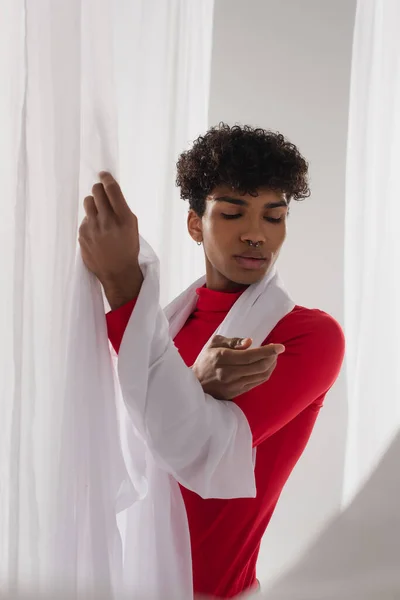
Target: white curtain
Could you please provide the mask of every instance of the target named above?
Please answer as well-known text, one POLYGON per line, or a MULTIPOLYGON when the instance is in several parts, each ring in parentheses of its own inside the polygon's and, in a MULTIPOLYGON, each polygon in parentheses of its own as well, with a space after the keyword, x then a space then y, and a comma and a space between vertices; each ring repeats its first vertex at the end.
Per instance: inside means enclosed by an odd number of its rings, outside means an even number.
POLYGON ((212 1, 69 0, 60 3, 49 0, 0 0, 0 134, 0 174, 1 178, 0 221, 1 284, 0 327, 2 338, 0 353, 0 590, 13 594, 27 589, 34 597, 52 583, 70 584, 74 594, 100 580, 105 596, 118 588, 121 548, 114 514, 143 492, 136 481, 136 491, 128 485, 118 441, 111 365, 107 346, 103 306, 96 281, 86 274, 76 253, 77 226, 82 215, 82 201, 96 179, 97 172, 107 168, 120 177, 129 202, 138 215, 141 229, 158 252, 162 251, 165 301, 200 270, 200 255, 195 255, 195 245, 182 243, 185 209, 174 188, 174 164, 180 150, 206 127, 209 68, 211 45, 212 1), (173 270, 178 260, 182 270, 173 270))
POLYGON ((271 600, 391 600, 400 596, 399 563, 400 549, 399 534, 400 384, 400 269, 400 208, 398 188, 400 157, 400 3, 396 0, 358 0, 353 43, 347 157, 345 232, 345 329, 347 344, 346 374, 348 385, 349 410, 342 512, 334 517, 321 534, 303 553, 296 564, 265 590, 265 598, 271 600))
POLYGON ((400 424, 400 270, 400 208, 398 186, 400 158, 400 4, 397 0, 358 0, 353 49, 348 142, 346 207, 345 286, 345 320, 347 343, 347 368, 349 407, 349 419, 344 500, 348 500, 379 459, 400 424))
POLYGON ((213 13, 213 0, 166 0, 118 0, 113 3, 115 16, 115 26, 121 182, 138 215, 141 232, 160 258, 161 282, 161 302, 164 306, 204 272, 203 253, 185 232, 188 207, 179 197, 179 192, 175 185, 176 163, 179 154, 193 140, 207 129, 209 85, 211 60, 211 37, 213 13))

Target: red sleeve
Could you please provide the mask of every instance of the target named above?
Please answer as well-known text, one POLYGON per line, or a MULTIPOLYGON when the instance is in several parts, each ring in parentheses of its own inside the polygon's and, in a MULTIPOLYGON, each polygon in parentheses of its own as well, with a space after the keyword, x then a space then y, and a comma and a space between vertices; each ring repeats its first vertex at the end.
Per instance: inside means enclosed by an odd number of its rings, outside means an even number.
POLYGON ((110 312, 106 315, 108 334, 109 339, 116 352, 118 353, 127 326, 136 303, 137 299, 134 299, 116 310, 110 312))
POLYGON ((318 411, 322 405, 325 395, 334 383, 340 371, 344 355, 344 337, 341 327, 332 317, 319 311, 298 308, 282 320, 271 333, 265 343, 283 343, 287 350, 279 356, 276 368, 268 381, 234 400, 246 415, 253 434, 253 441, 256 446, 285 426, 301 413, 306 410, 318 411))

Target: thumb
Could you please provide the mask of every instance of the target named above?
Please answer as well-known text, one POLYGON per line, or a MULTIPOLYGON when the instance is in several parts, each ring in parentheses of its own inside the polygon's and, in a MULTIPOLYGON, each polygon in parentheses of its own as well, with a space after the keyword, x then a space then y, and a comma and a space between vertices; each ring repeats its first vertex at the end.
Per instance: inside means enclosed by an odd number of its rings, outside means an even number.
POLYGON ((246 349, 250 347, 253 341, 249 338, 228 338, 224 336, 219 335, 215 335, 212 339, 209 348, 219 348, 242 349, 246 349))
POLYGON ((268 345, 264 347, 267 348, 273 352, 274 354, 279 355, 285 352, 285 346, 281 344, 268 344, 268 345))

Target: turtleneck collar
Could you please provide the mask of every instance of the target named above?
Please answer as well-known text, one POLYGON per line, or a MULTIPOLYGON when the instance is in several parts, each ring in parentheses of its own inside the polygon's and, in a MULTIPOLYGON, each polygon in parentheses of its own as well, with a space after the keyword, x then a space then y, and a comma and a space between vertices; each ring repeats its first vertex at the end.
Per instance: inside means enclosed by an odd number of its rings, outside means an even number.
POLYGON ((198 297, 198 301, 196 306, 196 310, 202 312, 228 312, 246 289, 243 289, 235 292, 219 291, 211 290, 204 286, 196 290, 198 297))

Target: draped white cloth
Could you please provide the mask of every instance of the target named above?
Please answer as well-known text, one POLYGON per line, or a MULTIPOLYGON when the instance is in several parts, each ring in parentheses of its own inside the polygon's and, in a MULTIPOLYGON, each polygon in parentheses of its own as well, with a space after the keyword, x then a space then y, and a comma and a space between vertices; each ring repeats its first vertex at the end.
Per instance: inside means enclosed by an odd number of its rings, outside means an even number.
MULTIPOLYGON (((137 555, 138 538, 127 535, 150 510, 154 515, 155 531, 173 541, 175 555, 187 558, 187 528, 180 510, 181 499, 169 475, 159 478, 160 469, 207 495, 211 489, 212 477, 195 478, 175 445, 170 455, 160 443, 156 409, 146 413, 146 428, 140 432, 144 411, 135 411, 129 381, 129 337, 122 348, 120 374, 127 410, 123 417, 123 453, 119 446, 117 408, 124 408, 115 385, 106 340, 104 309, 97 283, 75 259, 77 226, 82 197, 88 193, 98 171, 106 168, 119 177, 140 222, 142 231, 162 257, 162 272, 168 279, 177 260, 184 267, 162 284, 162 302, 189 282, 198 268, 195 247, 176 243, 184 227, 184 208, 174 190, 174 160, 181 149, 206 127, 212 10, 212 1, 176 0, 164 4, 151 0, 70 0, 61 4, 48 0, 0 0, 0 170, 2 197, 0 204, 0 300, 0 382, 0 590, 12 598, 27 591, 29 597, 46 596, 47 589, 68 582, 74 599, 86 590, 100 587, 106 599, 138 587, 158 594, 163 579, 190 597, 188 563, 165 559, 154 535, 137 555), (180 515, 172 527, 153 512, 155 497, 164 509, 180 515), (151 443, 147 453, 136 453, 149 433, 151 443), (136 572, 124 571, 124 565, 135 565, 136 572), (150 555, 156 572, 147 571, 150 555), (131 422, 139 435, 132 436, 131 422)), ((400 423, 397 338, 400 291, 395 273, 399 255, 397 181, 400 146, 399 4, 394 0, 364 0, 358 4, 354 45, 349 130, 346 223, 346 319, 350 413, 346 498, 351 495, 379 457, 400 423)), ((339 563, 343 539, 332 535, 298 572, 305 588, 290 579, 288 588, 276 588, 277 598, 319 595, 333 600, 334 594, 367 593, 360 583, 374 565, 382 569, 371 584, 388 585, 370 598, 389 599, 399 592, 391 557, 398 556, 396 511, 397 479, 390 477, 397 452, 384 459, 385 482, 376 478, 368 497, 374 499, 373 510, 357 507, 344 529, 355 532, 366 523, 374 544, 382 550, 380 557, 365 551, 363 567, 353 561, 358 577, 338 583, 348 563, 339 563), (383 514, 378 515, 380 498, 374 489, 388 495, 383 514), (327 564, 333 552, 337 559, 330 572, 327 564)), ((228 494, 252 494, 250 441, 239 412, 230 406, 227 427, 232 427, 231 453, 217 447, 212 450, 229 462, 240 438, 247 449, 243 468, 248 477, 228 494)), ((139 359, 149 359, 157 383, 157 369, 163 367, 150 350, 139 359)), ((196 395, 205 422, 210 402, 196 395)), ((182 368, 172 347, 164 347, 182 368)), ((136 316, 132 318, 127 334, 131 338, 136 316)), ((235 329, 233 335, 249 335, 247 327, 242 332, 235 329)), ((210 411, 227 410, 223 403, 210 411)), ((165 327, 157 335, 168 335, 165 327)))
POLYGON ((141 232, 160 258, 161 302, 163 307, 204 272, 203 253, 189 237, 182 234, 186 229, 187 204, 181 200, 175 182, 177 157, 188 145, 208 128, 208 106, 211 59, 213 10, 214 0, 114 0, 112 4, 114 16, 118 123, 120 147, 120 182, 128 198, 134 200, 134 208, 140 222, 141 232))
MULTIPOLYGON (((242 412, 232 404, 220 403, 206 396, 191 372, 183 364, 172 343, 165 318, 160 309, 157 259, 142 239, 141 248, 145 282, 122 346, 119 372, 125 404, 115 386, 105 324, 103 301, 97 281, 84 270, 80 257, 75 259, 79 206, 101 169, 108 169, 118 176, 118 101, 124 78, 114 66, 113 51, 122 43, 111 26, 121 25, 107 0, 73 0, 61 8, 48 0, 39 0, 33 9, 29 2, 5 2, 7 20, 2 22, 2 44, 12 63, 1 62, 6 89, 1 112, 5 135, 2 147, 4 186, 10 204, 2 203, 2 223, 8 222, 2 247, 11 269, 3 291, 5 339, 2 356, 1 439, 0 555, 1 591, 15 597, 26 594, 37 597, 62 593, 71 598, 91 597, 120 598, 139 594, 141 598, 189 598, 192 594, 189 535, 177 480, 205 496, 229 497, 255 495, 251 433, 242 412)), ((252 335, 258 344, 293 306, 274 276, 245 294, 220 332, 229 335, 252 335)), ((158 118, 134 139, 131 147, 143 151, 150 138, 155 153, 148 177, 130 191, 134 210, 138 199, 151 197, 159 177, 158 194, 172 186, 172 169, 162 166, 158 140, 165 142, 164 151, 175 151, 183 136, 203 126, 204 106, 197 121, 181 99, 170 99, 168 118, 174 106, 180 126, 174 143, 167 144, 158 118)), ((192 61, 205 47, 210 34, 195 35, 195 28, 209 17, 210 3, 175 3, 162 15, 177 27, 163 39, 167 46, 178 28, 192 51, 184 59, 184 74, 194 71, 203 83, 207 76, 207 59, 192 61)), ((169 309, 172 337, 182 326, 195 297, 193 288, 169 309)), ((152 21, 142 3, 122 3, 120 8, 135 9, 152 21)), ((182 66, 170 57, 170 80, 182 66)))
MULTIPOLYGON (((103 536, 110 530, 110 496, 102 494, 96 500, 94 492, 102 485, 101 474, 94 469, 96 445, 103 444, 110 450, 109 461, 115 448, 101 437, 107 408, 112 413, 112 397, 106 399, 114 383, 100 368, 106 358, 93 348, 93 332, 95 327, 106 336, 102 303, 90 304, 96 284, 74 268, 79 205, 92 184, 97 168, 116 169, 116 112, 113 104, 112 49, 107 1, 73 0, 63 6, 44 0, 33 3, 18 1, 3 1, 0 24, 2 44, 1 61, 2 94, 1 119, 1 172, 4 194, 1 204, 1 221, 6 233, 0 240, 2 254, 8 265, 7 277, 2 283, 2 313, 1 380, 0 464, 1 480, 0 509, 0 587, 14 594, 27 590, 34 595, 68 579, 73 590, 81 580, 89 585, 105 568, 103 536), (76 319, 88 318, 80 332, 76 330, 76 319), (90 394, 83 393, 87 380, 90 384, 90 394), (74 277, 77 282, 74 301, 72 295, 74 277)), ((113 478, 107 483, 109 490, 117 483, 123 464, 113 460, 113 478)), ((112 430, 113 422, 107 420, 107 430, 112 430)), ((109 568, 102 580, 109 579, 109 568)))
MULTIPOLYGON (((118 119, 124 82, 137 74, 125 70, 133 62, 127 28, 141 27, 141 40, 154 50, 158 45, 146 3, 99 0, 71 0, 59 4, 50 0, 1 0, 0 37, 0 76, 3 84, 0 96, 0 171, 2 183, 0 248, 5 267, 1 269, 0 436, 0 590, 13 596, 27 591, 35 597, 69 580, 72 598, 100 583, 105 596, 119 589, 122 578, 122 548, 116 528, 116 512, 141 495, 141 480, 130 483, 117 441, 117 425, 110 356, 99 340, 106 340, 104 309, 96 282, 86 274, 79 259, 75 265, 77 227, 81 204, 100 170, 108 169, 118 176, 118 136, 125 125, 118 119), (146 14, 149 18, 141 22, 128 20, 146 14)), ((158 74, 149 69, 131 85, 142 98, 161 98, 165 88, 182 82, 186 71, 194 72, 201 86, 208 79, 212 2, 174 1, 162 13, 153 10, 165 32, 160 50, 170 67, 159 88, 158 74), (185 59, 176 61, 178 43, 185 59)), ((198 92, 193 109, 185 104, 197 90, 193 76, 189 94, 173 97, 157 121, 151 105, 132 106, 134 123, 148 123, 133 139, 124 138, 119 150, 126 164, 131 151, 152 141, 157 157, 152 173, 163 172, 159 195, 172 188, 174 175, 169 163, 178 143, 184 147, 194 129, 205 129, 207 85, 198 92), (175 129, 163 126, 171 118, 180 125, 179 136, 173 137, 175 129)), ((160 222, 168 211, 159 200, 157 213, 151 206, 153 224, 160 222)), ((135 206, 145 197, 143 183, 129 194, 135 206)), ((171 192, 164 199, 170 203, 171 192)))
MULTIPOLYGON (((253 466, 252 436, 246 418, 234 403, 216 401, 205 394, 192 371, 186 367, 172 341, 196 305, 196 289, 204 280, 197 281, 163 312, 159 306, 158 260, 146 242, 141 239, 141 264, 146 278, 120 348, 118 370, 125 408, 122 420, 124 435, 124 453, 131 481, 142 481, 142 499, 128 509, 124 528, 125 586, 137 598, 189 598, 192 588, 190 547, 185 510, 177 482, 206 498, 254 497, 256 493, 253 466)), ((230 311, 216 333, 229 337, 249 336, 259 345, 280 320, 295 307, 282 286, 276 273, 272 271, 264 280, 248 289, 230 311)))
POLYGON ((347 369, 349 409, 348 443, 346 464, 345 501, 349 499, 379 459, 382 452, 400 424, 400 381, 399 374, 400 354, 399 350, 400 328, 399 312, 400 300, 400 278, 398 274, 400 255, 398 181, 400 157, 400 38, 398 31, 400 20, 400 3, 396 0, 359 0, 357 7, 353 48, 348 143, 346 207, 345 294, 345 326, 347 342, 347 369))
MULTIPOLYGON (((400 459, 400 434, 398 434, 387 450, 370 478, 343 513, 335 517, 316 541, 304 554, 297 564, 291 569, 271 588, 263 589, 261 593, 253 596, 263 600, 394 600, 400 596, 400 572, 398 568, 398 557, 400 553, 400 538, 398 534, 400 526, 400 513, 398 509, 398 491, 400 487, 400 471, 398 467, 400 459)), ((48 600, 48 597, 27 594, 19 600, 48 600)), ((1 600, 15 600, 15 596, 0 595, 1 600)), ((67 594, 61 594, 59 600, 72 600, 67 594)), ((99 594, 97 600, 110 600, 105 596, 99 594)), ((162 600, 169 600, 168 596, 164 596, 162 600)), ((244 595, 243 599, 253 597, 244 595)))

